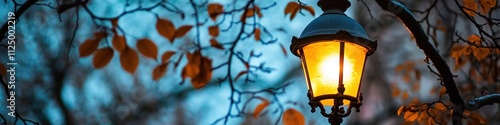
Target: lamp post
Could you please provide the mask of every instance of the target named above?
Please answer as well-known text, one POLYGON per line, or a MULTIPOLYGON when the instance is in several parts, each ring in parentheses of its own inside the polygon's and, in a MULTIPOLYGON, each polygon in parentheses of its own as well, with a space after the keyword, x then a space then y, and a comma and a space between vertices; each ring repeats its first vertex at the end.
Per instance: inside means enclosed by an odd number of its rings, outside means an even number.
POLYGON ((311 111, 315 112, 316 107, 319 107, 322 115, 329 118, 329 122, 333 125, 342 124, 342 118, 348 116, 354 107, 358 113, 362 103, 363 97, 359 90, 365 61, 367 56, 371 55, 376 49, 377 45, 375 41, 369 39, 365 31, 361 25, 344 13, 350 5, 349 0, 319 0, 318 5, 324 12, 323 14, 312 21, 306 27, 299 38, 293 37, 290 49, 293 54, 301 58, 303 68, 308 87, 308 91, 307 95, 310 101, 311 111), (324 106, 332 106, 330 114, 326 112, 324 106), (347 111, 342 106, 348 106, 347 111))

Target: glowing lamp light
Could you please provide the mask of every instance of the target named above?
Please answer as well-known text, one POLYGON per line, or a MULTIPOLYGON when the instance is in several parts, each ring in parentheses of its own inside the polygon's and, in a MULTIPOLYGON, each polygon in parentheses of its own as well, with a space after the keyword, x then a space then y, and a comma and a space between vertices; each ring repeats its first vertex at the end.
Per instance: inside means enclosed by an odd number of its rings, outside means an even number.
POLYGON ((350 5, 349 0, 319 0, 318 4, 322 9, 325 12, 307 25, 299 38, 293 37, 290 49, 293 54, 300 57, 302 64, 308 90, 309 104, 313 113, 318 106, 323 116, 328 117, 331 124, 340 124, 343 117, 347 117, 351 113, 351 109, 355 108, 358 113, 362 103, 363 97, 359 91, 361 84, 361 80, 367 56, 373 54, 377 46, 376 41, 370 40, 362 26, 344 13, 350 5), (324 106, 332 106, 332 113, 326 113, 324 106), (343 106, 348 106, 347 112, 343 106))

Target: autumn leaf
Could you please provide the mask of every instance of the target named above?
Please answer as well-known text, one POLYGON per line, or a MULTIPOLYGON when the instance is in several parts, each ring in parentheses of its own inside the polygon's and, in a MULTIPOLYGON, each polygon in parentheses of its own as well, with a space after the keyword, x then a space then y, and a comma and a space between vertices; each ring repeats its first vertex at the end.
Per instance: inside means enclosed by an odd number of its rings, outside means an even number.
POLYGON ((444 96, 442 95, 446 94, 446 88, 445 87, 441 87, 440 92, 440 96, 444 96))
POLYGON ((125 37, 117 35, 115 35, 112 40, 113 47, 119 52, 123 52, 127 46, 125 37))
POLYGON ((209 34, 214 37, 217 37, 218 36, 220 31, 218 26, 216 25, 212 26, 210 26, 208 30, 209 30, 209 34))
POLYGON ((269 101, 265 100, 264 98, 263 101, 263 102, 257 106, 254 110, 254 112, 253 116, 256 120, 257 119, 261 111, 262 111, 269 105, 269 101))
POLYGON ((293 19, 296 15, 298 12, 300 8, 300 6, 298 2, 289 2, 286 7, 285 10, 285 15, 289 14, 289 13, 291 14, 290 19, 290 20, 294 20, 293 19))
POLYGON ((256 6, 254 6, 255 13, 257 13, 258 17, 261 18, 262 18, 263 15, 262 15, 260 7, 256 6))
POLYGON ((184 78, 182 79, 191 78, 191 82, 192 84, 195 89, 199 89, 203 87, 211 80, 212 74, 212 62, 213 61, 206 57, 202 57, 200 50, 198 50, 192 53, 188 53, 187 52, 186 57, 188 60, 188 62, 184 68, 182 72, 182 76, 184 78))
POLYGON ((397 115, 400 116, 402 112, 403 114, 404 112, 404 108, 405 110, 406 106, 401 106, 398 110, 397 115))
POLYGON ((260 41, 260 36, 261 38, 260 34, 261 36, 261 32, 259 28, 255 28, 255 30, 254 37, 256 41, 260 41))
POLYGON ((105 32, 95 32, 94 35, 95 39, 99 39, 100 40, 104 38, 109 34, 105 32))
POLYGON ((171 57, 171 56, 175 54, 175 52, 173 51, 169 51, 165 52, 162 56, 161 61, 162 63, 166 63, 171 57))
POLYGON ((473 54, 475 58, 479 61, 481 61, 486 58, 489 54, 489 52, 490 52, 488 48, 481 48, 475 47, 471 47, 472 49, 473 54))
POLYGON ((211 46, 215 48, 223 50, 225 48, 220 44, 219 44, 215 38, 212 38, 210 41, 211 46))
MULTIPOLYGON (((7 72, 6 67, 5 69, 4 65, 0 64, 0 76, 6 76, 7 72)), ((0 80, 2 80, 1 78, 0 80)))
POLYGON ((237 81, 239 77, 241 77, 243 75, 248 73, 248 71, 242 71, 239 73, 238 74, 235 78, 234 81, 237 81))
POLYGON ((119 18, 113 18, 115 19, 111 19, 112 27, 115 28, 119 25, 118 24, 119 18))
POLYGON ((80 45, 79 50, 80 57, 85 57, 90 55, 97 50, 99 43, 100 39, 89 39, 85 41, 80 45))
POLYGON ((311 15, 315 16, 315 12, 313 7, 311 6, 302 6, 302 8, 310 12, 311 14, 311 15))
POLYGON ((289 2, 286 7, 284 13, 285 15, 291 13, 295 13, 293 12, 298 11, 299 5, 299 3, 297 2, 289 2))
POLYGON ((305 119, 301 112, 298 111, 294 109, 289 109, 285 111, 283 115, 282 120, 284 125, 305 125, 305 119))
POLYGON ((477 45, 481 45, 481 40, 480 36, 476 35, 478 34, 474 34, 472 35, 467 38, 472 44, 477 45))
POLYGON ((224 10, 223 5, 217 3, 213 3, 208 5, 208 10, 207 10, 210 17, 213 21, 215 21, 217 17, 218 16, 223 13, 224 10))
POLYGON ((281 49, 285 56, 286 58, 287 54, 287 51, 284 46, 280 43, 280 45, 281 49))
POLYGON ((474 15, 477 13, 473 12, 478 10, 478 6, 476 2, 474 1, 476 0, 464 0, 464 10, 469 16, 476 16, 474 15), (465 9, 465 8, 469 8, 467 9, 465 9))
POLYGON ((486 14, 489 13, 490 9, 496 6, 496 0, 480 0, 480 4, 482 8, 481 11, 482 14, 486 14))
POLYGON ((404 116, 405 121, 415 121, 418 117, 420 113, 421 112, 406 112, 405 111, 404 116))
POLYGON ((120 61, 122 68, 126 71, 131 74, 134 74, 138 66, 139 62, 139 57, 137 53, 132 49, 128 47, 127 46, 121 54, 120 57, 120 61))
POLYGON ((153 80, 158 80, 163 76, 166 74, 167 70, 168 63, 164 63, 155 67, 152 73, 153 80))
POLYGON ((152 41, 148 39, 139 39, 137 43, 137 48, 139 52, 145 56, 156 60, 158 53, 158 49, 155 43, 152 41))
POLYGON ((402 100, 407 100, 409 97, 409 95, 407 91, 406 91, 404 92, 403 93, 402 100))
POLYGON ((93 64, 96 69, 102 68, 108 64, 112 58, 114 54, 114 52, 112 48, 106 47, 108 48, 104 48, 97 50, 96 54, 93 59, 93 64))
POLYGON ((186 26, 182 26, 178 28, 175 32, 174 39, 177 38, 185 36, 187 33, 188 32, 192 29, 193 26, 187 25, 186 26))
POLYGON ((159 19, 156 24, 156 28, 159 34, 166 38, 172 43, 174 39, 174 35, 176 31, 175 30, 174 24, 169 20, 165 19, 159 19))

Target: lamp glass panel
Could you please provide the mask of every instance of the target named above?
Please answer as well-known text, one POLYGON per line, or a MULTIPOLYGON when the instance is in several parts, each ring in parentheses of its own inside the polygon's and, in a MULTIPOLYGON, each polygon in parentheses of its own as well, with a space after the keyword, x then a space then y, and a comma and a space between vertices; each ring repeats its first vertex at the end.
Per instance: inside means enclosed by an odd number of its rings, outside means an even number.
MULTIPOLYGON (((335 94, 339 92, 337 90, 339 79, 340 43, 341 41, 333 40, 335 41, 324 41, 312 43, 307 45, 303 47, 302 63, 306 74, 309 89, 312 90, 314 97, 322 95, 331 94, 335 94)), ((348 95, 350 96, 357 97, 364 64, 367 51, 367 49, 363 47, 353 43, 345 42, 344 51, 344 61, 343 82, 345 89, 344 95, 348 95)), ((320 102, 324 105, 333 105, 333 99, 329 99, 327 100, 323 100, 320 102)), ((348 105, 350 101, 345 100, 343 105, 348 105)))

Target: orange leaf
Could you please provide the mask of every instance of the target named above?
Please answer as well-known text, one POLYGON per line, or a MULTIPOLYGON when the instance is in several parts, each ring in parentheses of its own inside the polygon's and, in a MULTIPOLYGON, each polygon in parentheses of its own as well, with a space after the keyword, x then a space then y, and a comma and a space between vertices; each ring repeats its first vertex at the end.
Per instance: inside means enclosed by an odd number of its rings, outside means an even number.
POLYGON ((285 111, 283 115, 282 120, 284 125, 305 125, 305 119, 301 112, 298 111, 294 109, 289 109, 285 111))
MULTIPOLYGON (((5 77, 7 73, 6 67, 5 69, 4 65, 0 64, 0 76, 5 77)), ((2 80, 1 78, 0 80, 2 80)))
POLYGON ((409 95, 407 91, 406 90, 403 94, 402 98, 403 100, 407 100, 409 97, 409 95))
POLYGON ((106 32, 95 32, 94 35, 95 39, 99 39, 100 40, 104 38, 108 35, 106 32))
POLYGON ((474 34, 472 35, 467 38, 472 44, 477 45, 481 45, 481 40, 480 36, 476 35, 478 34, 474 34))
POLYGON ((210 26, 209 29, 209 34, 214 37, 217 37, 219 34, 219 27, 216 25, 212 26, 210 26))
POLYGON ((224 7, 223 9, 223 5, 215 3, 210 4, 208 6, 208 10, 207 10, 209 15, 213 21, 215 21, 217 17, 218 16, 223 13, 224 7))
POLYGON ((445 94, 446 94, 446 88, 445 87, 441 87, 440 92, 440 96, 441 96, 445 94))
POLYGON ((165 52, 162 56, 161 61, 162 63, 166 63, 170 58, 171 56, 175 54, 175 52, 173 51, 169 51, 165 52))
POLYGON ((256 6, 254 6, 255 11, 260 19, 261 17, 262 19, 262 15, 263 16, 261 12, 260 7, 256 6))
POLYGON ((472 47, 472 51, 475 58, 479 61, 481 61, 488 56, 490 52, 488 48, 482 48, 472 47))
POLYGON ((79 48, 79 51, 80 57, 85 57, 90 55, 95 51, 97 50, 99 43, 100 39, 87 39, 89 40, 83 41, 85 42, 81 44, 79 48))
POLYGON ((131 74, 134 74, 138 66, 139 62, 139 57, 137 53, 135 51, 128 47, 127 46, 121 54, 120 57, 120 61, 122 68, 126 71, 131 74))
POLYGON ((486 14, 489 13, 490 9, 494 7, 495 7, 496 3, 496 0, 480 0, 481 8, 482 6, 481 12, 482 14, 486 14))
POLYGON ((405 121, 415 121, 418 117, 420 113, 418 112, 406 112, 405 114, 404 112, 404 117, 405 121))
POLYGON ((185 36, 192 28, 194 26, 187 25, 186 26, 182 26, 178 28, 176 32, 175 31, 174 39, 177 38, 185 36))
POLYGON ((248 73, 248 71, 242 71, 236 76, 234 81, 237 81, 239 77, 241 77, 243 75, 248 73))
POLYGON ((311 6, 302 6, 302 8, 308 11, 314 16, 315 16, 315 12, 313 7, 311 6))
POLYGON ((158 80, 163 76, 166 74, 167 70, 168 63, 164 63, 155 67, 152 73, 153 79, 154 80, 158 80))
POLYGON ((469 16, 476 16, 474 15, 477 13, 473 12, 478 10, 478 6, 476 2, 474 1, 476 0, 464 0, 464 10, 469 16), (465 9, 465 8, 469 8, 467 9, 465 9), (467 10, 470 9, 472 10, 467 10))
POLYGON ((280 45, 281 49, 285 56, 287 56, 287 51, 283 45, 281 43, 280 45))
POLYGON ((215 48, 223 50, 224 48, 222 45, 217 42, 218 41, 214 39, 216 38, 212 38, 210 41, 211 46, 215 48))
POLYGON ((260 36, 261 32, 259 28, 255 28, 255 30, 254 37, 256 41, 260 41, 260 36))
POLYGON ((254 111, 253 117, 256 119, 257 119, 261 111, 265 109, 269 104, 269 101, 268 101, 264 99, 264 101, 255 108, 254 111))
POLYGON ((398 113, 398 116, 402 115, 400 114, 405 112, 403 112, 405 108, 405 106, 401 106, 398 110, 397 115, 398 113))
POLYGON ((172 43, 174 38, 174 35, 176 31, 175 32, 175 28, 173 24, 170 20, 164 19, 159 19, 156 24, 156 27, 159 34, 166 38, 172 43))
POLYGON ((113 47, 119 52, 123 52, 127 46, 125 37, 117 35, 115 35, 112 40, 113 47))
POLYGON ((98 69, 103 67, 107 65, 111 60, 114 54, 114 52, 112 48, 106 47, 108 48, 104 48, 97 50, 96 54, 93 59, 93 64, 96 69, 98 69))
POLYGON ((287 15, 286 14, 294 12, 296 9, 297 11, 299 7, 299 3, 297 2, 289 2, 286 7, 284 12, 286 12, 283 14, 287 15))
POLYGON ((141 39, 139 40, 138 40, 137 44, 137 48, 141 54, 143 54, 145 56, 156 60, 158 53, 158 49, 155 43, 152 41, 148 39, 141 39))

